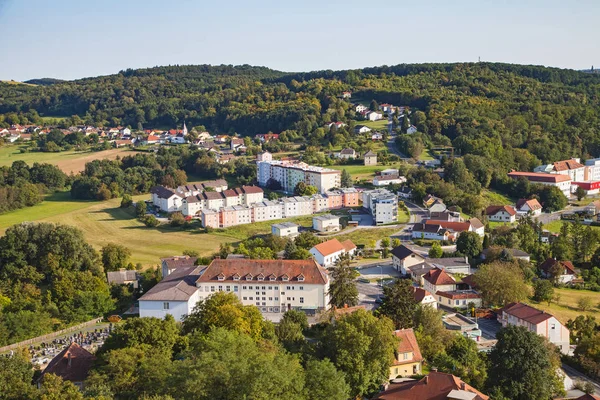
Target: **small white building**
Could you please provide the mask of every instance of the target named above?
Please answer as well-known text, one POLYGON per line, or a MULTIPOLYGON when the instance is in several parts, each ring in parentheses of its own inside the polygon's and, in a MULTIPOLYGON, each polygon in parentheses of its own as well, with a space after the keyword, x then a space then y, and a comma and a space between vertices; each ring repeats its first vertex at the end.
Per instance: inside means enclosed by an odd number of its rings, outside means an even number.
POLYGON ((490 221, 512 223, 516 221, 516 217, 517 213, 515 209, 511 206, 505 205, 503 206, 493 205, 487 207, 485 211, 485 215, 487 216, 490 221))
POLYGON ((387 186, 391 184, 399 184, 406 183, 407 179, 403 176, 395 175, 376 175, 373 180, 372 182, 374 186, 387 186))
POLYGON ((431 307, 437 310, 438 306, 436 299, 431 293, 426 290, 419 287, 413 287, 414 293, 414 298, 417 303, 431 307))
POLYGON ((177 194, 173 191, 162 186, 156 186, 151 188, 150 192, 152 196, 152 203, 162 211, 171 213, 172 212, 181 211, 183 198, 177 194))
POLYGON ((256 157, 257 161, 258 162, 267 161, 271 161, 273 160, 271 152, 265 151, 264 152, 258 153, 256 157))
POLYGON ((289 222, 282 222, 284 223, 273 224, 271 227, 271 232, 274 236, 281 237, 292 237, 298 235, 298 229, 299 225, 289 222))
POLYGON ((163 318, 168 314, 172 315, 176 321, 183 321, 184 317, 190 314, 200 298, 195 282, 200 276, 201 271, 206 267, 198 266, 190 266, 177 268, 142 296, 139 300, 139 313, 140 317, 152 317, 163 318))
POLYGON ((367 118, 371 121, 375 121, 383 119, 383 114, 379 112, 372 111, 368 113, 367 114, 367 118))
POLYGON ((541 214, 542 210, 542 206, 537 199, 519 199, 516 204, 516 210, 518 215, 528 215, 537 216, 541 214))
POLYGON ((336 153, 336 157, 340 159, 348 160, 349 159, 354 159, 358 156, 357 155, 354 149, 349 148, 345 148, 338 153, 336 153))
POLYGON ((371 131, 371 128, 368 127, 363 125, 357 125, 354 130, 356 134, 362 134, 367 133, 371 131))
POLYGON ((356 247, 352 241, 348 240, 340 242, 336 239, 331 239, 331 240, 321 243, 308 250, 314 257, 317 263, 318 263, 324 267, 329 267, 335 264, 338 259, 344 254, 348 253, 351 256, 355 255, 356 247))
POLYGON ((340 217, 330 214, 325 215, 317 216, 312 218, 313 225, 313 229, 319 232, 325 232, 340 231, 340 217))

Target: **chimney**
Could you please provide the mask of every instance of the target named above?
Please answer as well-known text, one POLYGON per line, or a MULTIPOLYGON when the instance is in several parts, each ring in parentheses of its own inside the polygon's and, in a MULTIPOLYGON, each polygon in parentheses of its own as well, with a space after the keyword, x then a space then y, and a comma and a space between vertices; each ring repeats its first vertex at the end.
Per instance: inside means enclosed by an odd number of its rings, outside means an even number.
POLYGON ((466 383, 463 381, 462 380, 460 386, 461 390, 466 390, 466 383))
POLYGON ((68 354, 68 367, 71 367, 72 363, 72 356, 70 352, 68 354))
POLYGON ((465 263, 468 264, 469 262, 468 263, 468 258, 469 257, 465 256, 465 263))

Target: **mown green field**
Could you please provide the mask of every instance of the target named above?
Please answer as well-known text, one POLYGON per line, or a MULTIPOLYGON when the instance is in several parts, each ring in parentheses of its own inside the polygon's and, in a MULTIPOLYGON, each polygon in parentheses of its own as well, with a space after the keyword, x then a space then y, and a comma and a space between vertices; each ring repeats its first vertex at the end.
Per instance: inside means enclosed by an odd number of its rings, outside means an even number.
POLYGON ((348 233, 335 236, 339 241, 350 240, 356 245, 360 245, 369 246, 370 242, 374 240, 376 241, 386 237, 389 237, 400 230, 400 227, 396 227, 378 228, 375 227, 371 228, 360 228, 348 233))
POLYGON ((373 130, 387 130, 389 122, 385 117, 384 119, 376 121, 356 121, 356 125, 363 125, 368 127, 372 129, 373 130))
POLYGON ((600 293, 587 290, 579 290, 564 288, 555 288, 555 295, 560 294, 560 299, 557 305, 554 302, 549 305, 546 303, 539 303, 534 304, 535 307, 546 311, 552 314, 564 324, 570 319, 574 319, 580 315, 589 315, 600 319, 600 293), (593 309, 584 312, 577 309, 577 301, 583 297, 590 297, 593 301, 593 309))
POLYGON ((347 170, 351 175, 355 179, 360 179, 373 178, 376 172, 391 168, 399 168, 400 163, 392 163, 394 164, 384 165, 369 166, 359 165, 337 165, 329 166, 329 168, 340 170, 347 170))

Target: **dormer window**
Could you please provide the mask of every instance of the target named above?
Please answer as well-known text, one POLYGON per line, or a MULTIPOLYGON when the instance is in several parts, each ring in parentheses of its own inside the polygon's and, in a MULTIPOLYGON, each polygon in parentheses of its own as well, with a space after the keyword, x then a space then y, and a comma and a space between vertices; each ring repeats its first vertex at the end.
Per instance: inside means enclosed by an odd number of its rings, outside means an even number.
POLYGON ((260 281, 264 281, 264 276, 261 272, 261 274, 259 274, 257 278, 259 282, 260 281))
POLYGON ((220 273, 217 277, 217 279, 220 281, 224 281, 225 277, 225 275, 221 273, 221 275, 220 273))
POLYGON ((247 276, 246 274, 246 279, 247 281, 251 281, 253 278, 254 277, 250 274, 248 274, 247 276))
POLYGON ((239 281, 240 277, 240 275, 236 273, 236 274, 233 275, 233 280, 235 281, 239 281))
POLYGON ((285 273, 282 277, 282 281, 289 281, 289 276, 286 274, 285 273))
POLYGON ((303 282, 305 279, 304 275, 302 274, 301 274, 297 277, 298 281, 303 282))
POLYGON ((271 281, 275 281, 276 280, 276 276, 273 274, 272 273, 269 277, 270 282, 271 281))

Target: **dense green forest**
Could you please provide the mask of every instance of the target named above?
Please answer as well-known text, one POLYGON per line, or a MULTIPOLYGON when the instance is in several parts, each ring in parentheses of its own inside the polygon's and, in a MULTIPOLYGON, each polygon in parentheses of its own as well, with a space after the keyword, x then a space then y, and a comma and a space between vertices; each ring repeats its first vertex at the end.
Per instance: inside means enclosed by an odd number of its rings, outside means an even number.
POLYGON ((283 73, 262 67, 240 66, 173 66, 123 71, 114 75, 65 82, 41 80, 37 86, 0 83, 0 123, 28 122, 40 116, 78 116, 86 123, 100 125, 173 126, 185 120, 192 125, 205 125, 209 130, 250 135, 268 132, 294 131, 307 137, 324 123, 334 120, 347 121, 355 116, 350 104, 338 98, 343 90, 352 90, 354 99, 406 105, 421 112, 417 117, 419 130, 435 143, 446 144, 450 141, 461 152, 489 157, 507 167, 519 164, 519 160, 531 158, 544 162, 575 156, 594 156, 600 154, 600 75, 543 67, 488 63, 428 64, 387 66, 344 71, 319 71, 307 73, 283 73))

